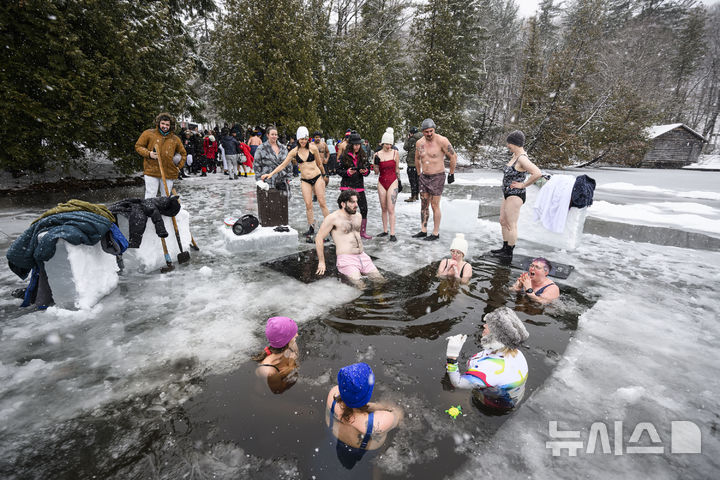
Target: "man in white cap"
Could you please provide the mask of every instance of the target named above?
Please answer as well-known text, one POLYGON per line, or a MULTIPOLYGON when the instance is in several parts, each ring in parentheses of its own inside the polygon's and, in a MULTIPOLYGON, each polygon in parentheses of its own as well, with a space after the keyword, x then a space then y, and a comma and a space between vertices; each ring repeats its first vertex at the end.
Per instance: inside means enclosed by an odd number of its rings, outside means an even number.
POLYGON ((441 219, 440 203, 445 181, 445 169, 444 160, 446 156, 450 159, 450 168, 447 180, 449 184, 454 183, 454 175, 457 159, 457 154, 447 138, 435 133, 436 125, 432 119, 428 118, 423 121, 421 128, 423 136, 416 144, 415 165, 419 179, 421 204, 421 231, 412 236, 416 238, 422 238, 427 241, 433 241, 439 239, 439 231, 441 219), (432 206, 433 216, 433 232, 429 236, 427 232, 430 205, 432 206))
POLYGON ((459 334, 448 338, 446 370, 453 386, 462 389, 473 389, 477 399, 485 406, 502 409, 513 409, 522 398, 528 374, 527 361, 519 348, 529 335, 523 323, 509 307, 501 307, 485 315, 481 343, 483 350, 475 354, 468 360, 466 373, 460 375, 457 358, 468 335, 459 334))

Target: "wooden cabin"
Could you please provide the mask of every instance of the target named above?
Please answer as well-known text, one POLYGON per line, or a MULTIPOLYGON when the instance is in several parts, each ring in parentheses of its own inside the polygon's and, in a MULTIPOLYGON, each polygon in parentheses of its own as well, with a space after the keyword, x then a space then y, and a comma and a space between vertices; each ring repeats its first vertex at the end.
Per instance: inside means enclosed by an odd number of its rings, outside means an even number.
POLYGON ((641 167, 648 168, 681 168, 687 165, 697 162, 705 141, 704 137, 684 124, 679 123, 649 127, 647 133, 652 146, 641 161, 641 167))

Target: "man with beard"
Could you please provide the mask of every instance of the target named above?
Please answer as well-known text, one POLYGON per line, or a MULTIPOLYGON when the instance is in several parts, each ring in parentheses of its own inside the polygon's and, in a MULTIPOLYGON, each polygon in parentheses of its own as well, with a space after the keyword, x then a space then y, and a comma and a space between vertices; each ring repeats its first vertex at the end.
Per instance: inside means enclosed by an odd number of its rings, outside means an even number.
POLYGON ((162 162, 168 191, 172 191, 173 181, 178 179, 179 172, 186 162, 187 153, 180 139, 173 133, 175 126, 175 119, 168 113, 160 113, 155 120, 156 127, 144 131, 136 143, 135 148, 136 152, 144 158, 145 199, 156 197, 159 189, 161 196, 165 195, 165 188, 162 184, 162 177, 159 162, 162 162), (176 165, 173 160, 176 154, 180 154, 180 162, 176 165))
POLYGON ((421 204, 421 231, 412 236, 416 238, 422 238, 427 241, 433 241, 439 239, 439 230, 441 218, 440 203, 445 181, 445 170, 444 157, 448 157, 450 161, 450 168, 447 180, 449 185, 454 182, 454 175, 457 159, 457 155, 449 141, 446 137, 435 133, 436 125, 432 119, 428 118, 422 122, 421 128, 423 137, 416 142, 415 165, 419 180, 421 204), (433 231, 431 235, 427 235, 427 228, 430 206, 432 206, 433 216, 433 231))
POLYGON ((337 200, 339 208, 324 219, 315 239, 318 262, 317 275, 323 275, 326 269, 324 251, 324 239, 330 233, 336 248, 337 266, 340 273, 348 277, 356 286, 363 287, 361 276, 366 275, 372 280, 385 280, 374 265, 370 257, 364 252, 360 232, 362 219, 358 209, 358 195, 354 190, 342 190, 337 200))
POLYGON ((528 267, 528 272, 524 272, 516 281, 512 289, 526 294, 532 300, 542 303, 548 303, 558 298, 560 293, 558 286, 547 277, 552 268, 550 262, 544 258, 539 257, 534 259, 528 267))
POLYGON ((475 398, 482 406, 505 410, 515 408, 524 394, 524 388, 528 375, 527 361, 519 348, 529 335, 523 323, 509 307, 501 307, 485 315, 481 343, 483 350, 475 354, 468 360, 466 373, 460 374, 458 366, 458 355, 468 335, 459 334, 448 338, 446 371, 454 388, 470 389, 474 391, 475 398))

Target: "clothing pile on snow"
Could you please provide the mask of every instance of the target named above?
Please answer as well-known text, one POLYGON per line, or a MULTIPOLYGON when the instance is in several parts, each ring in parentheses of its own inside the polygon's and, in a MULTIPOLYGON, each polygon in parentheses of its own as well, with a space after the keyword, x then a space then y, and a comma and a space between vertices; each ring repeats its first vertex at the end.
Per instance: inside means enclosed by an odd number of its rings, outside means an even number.
POLYGON ((110 211, 115 215, 121 214, 127 217, 129 222, 129 248, 137 248, 140 246, 147 222, 147 218, 150 218, 155 226, 156 234, 162 238, 167 238, 168 234, 163 221, 162 216, 174 217, 180 211, 181 207, 177 196, 169 197, 158 197, 146 199, 130 198, 117 202, 109 206, 110 211))
POLYGON ((570 207, 584 208, 593 205, 593 200, 594 192, 596 185, 596 181, 592 178, 586 175, 581 175, 576 178, 571 197, 570 207))
POLYGON ((43 299, 36 301, 40 305, 48 305, 52 303, 52 297, 43 264, 54 256, 58 239, 62 239, 73 245, 95 245, 100 241, 104 251, 119 256, 127 247, 127 241, 114 223, 114 217, 106 207, 77 200, 71 200, 46 212, 33 222, 11 245, 6 254, 9 268, 23 280, 32 272, 30 284, 26 290, 23 307, 35 302, 38 295, 43 299))

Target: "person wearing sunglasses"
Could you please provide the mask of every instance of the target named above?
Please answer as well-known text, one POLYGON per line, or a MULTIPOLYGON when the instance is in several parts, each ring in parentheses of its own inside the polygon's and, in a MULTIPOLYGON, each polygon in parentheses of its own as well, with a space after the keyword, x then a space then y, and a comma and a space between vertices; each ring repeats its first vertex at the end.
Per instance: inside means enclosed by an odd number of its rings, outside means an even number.
POLYGON ((549 261, 542 257, 534 258, 528 268, 528 271, 523 273, 516 281, 512 288, 513 290, 525 293, 529 298, 542 303, 547 303, 559 297, 560 292, 558 286, 548 278, 552 266, 549 261))

